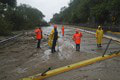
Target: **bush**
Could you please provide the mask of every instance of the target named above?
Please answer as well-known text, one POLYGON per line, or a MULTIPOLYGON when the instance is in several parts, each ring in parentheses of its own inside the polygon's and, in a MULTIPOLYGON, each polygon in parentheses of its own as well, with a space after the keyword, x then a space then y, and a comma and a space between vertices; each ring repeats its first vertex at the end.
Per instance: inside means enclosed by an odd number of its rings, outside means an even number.
POLYGON ((0 17, 0 35, 2 35, 6 36, 11 34, 11 31, 13 26, 11 22, 10 21, 6 21, 5 19, 0 17))
POLYGON ((43 25, 41 26, 47 25, 47 22, 43 20, 44 15, 43 14, 42 12, 35 8, 32 8, 31 6, 24 4, 19 5, 21 6, 12 7, 8 5, 0 3, 0 35, 7 35, 11 34, 12 31, 17 30, 23 30, 32 29, 36 27, 38 25, 43 25))

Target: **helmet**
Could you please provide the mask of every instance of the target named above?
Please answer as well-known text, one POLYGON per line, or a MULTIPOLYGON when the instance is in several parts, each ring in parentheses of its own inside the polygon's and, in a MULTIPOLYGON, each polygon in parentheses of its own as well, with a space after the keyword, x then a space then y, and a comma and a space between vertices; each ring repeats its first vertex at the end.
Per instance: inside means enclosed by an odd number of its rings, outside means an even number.
POLYGON ((98 27, 99 28, 101 28, 100 24, 98 27))
POLYGON ((99 24, 98 29, 102 29, 102 28, 99 24))
POLYGON ((57 28, 57 25, 54 25, 54 28, 57 28))
POLYGON ((80 32, 78 31, 80 30, 76 29, 76 33, 80 32))

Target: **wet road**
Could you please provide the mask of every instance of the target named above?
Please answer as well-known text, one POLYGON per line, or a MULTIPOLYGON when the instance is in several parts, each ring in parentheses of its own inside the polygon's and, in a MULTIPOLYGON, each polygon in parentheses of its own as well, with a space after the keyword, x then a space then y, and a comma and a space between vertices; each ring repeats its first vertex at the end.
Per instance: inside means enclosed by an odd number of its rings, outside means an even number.
MULTIPOLYGON (((44 80, 120 80, 119 73, 120 75, 120 57, 116 57, 118 58, 115 58, 101 62, 94 64, 90 65, 86 67, 74 70, 60 74, 56 76, 51 77, 47 79, 44 80)), ((81 52, 80 52, 76 54, 80 54, 79 57, 75 57, 77 58, 84 58, 88 59, 96 56, 101 56, 103 53, 109 41, 109 39, 104 38, 103 40, 103 44, 102 46, 104 47, 100 48, 97 48, 96 46, 96 42, 95 35, 88 34, 88 33, 83 32, 82 31, 83 35, 81 46, 81 52), (83 54, 85 55, 82 55, 83 54)), ((114 41, 112 41, 108 50, 107 53, 108 55, 111 52, 118 50, 120 50, 120 44, 114 41)), ((65 37, 70 38, 70 36, 74 33, 75 29, 74 30, 69 28, 67 30, 66 28, 66 33, 67 33, 65 37)), ((75 50, 74 47, 72 51, 72 49, 69 50, 71 50, 70 52, 75 50)), ((74 43, 72 43, 72 41, 69 43, 74 45, 74 43)), ((75 51, 74 53, 76 53, 75 51)), ((85 59, 81 59, 83 60, 85 59)))
MULTIPOLYGON (((95 57, 100 56, 102 55, 105 49, 107 44, 109 41, 109 39, 104 38, 103 41, 103 47, 98 49, 96 46, 96 42, 95 35, 89 34, 85 32, 82 32, 83 34, 81 46, 81 50, 80 52, 76 52, 75 49, 75 44, 72 39, 72 35, 75 33, 75 29, 68 27, 70 26, 65 26, 65 35, 63 38, 61 35, 61 26, 58 27, 58 28, 60 39, 59 37, 57 48, 56 46, 57 52, 53 54, 52 54, 47 44, 48 39, 47 41, 48 36, 46 36, 49 34, 52 29, 52 27, 46 27, 41 29, 43 29, 43 33, 47 35, 45 35, 44 34, 44 39, 42 41, 41 48, 43 49, 36 49, 36 41, 34 38, 34 31, 29 31, 22 37, 20 37, 18 42, 11 45, 7 47, 0 49, 0 80, 17 80, 21 78, 26 77, 40 73, 44 72, 47 68, 51 67, 53 69, 71 64, 95 57)), ((120 75, 120 57, 117 57, 112 59, 101 62, 82 68, 74 70, 49 78, 45 79, 46 80, 114 80, 120 80, 119 73, 120 75)), ((113 41, 112 41, 110 45, 109 49, 107 52, 108 55, 109 53, 120 49, 120 43, 113 41)))

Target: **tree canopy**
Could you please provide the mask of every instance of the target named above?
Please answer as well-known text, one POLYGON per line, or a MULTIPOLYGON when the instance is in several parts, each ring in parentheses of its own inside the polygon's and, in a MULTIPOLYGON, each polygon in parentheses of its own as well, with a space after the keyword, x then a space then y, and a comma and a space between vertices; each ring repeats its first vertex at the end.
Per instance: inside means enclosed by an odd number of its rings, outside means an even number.
POLYGON ((43 13, 39 10, 30 6, 31 5, 22 4, 18 6, 16 6, 16 0, 0 0, 0 23, 1 21, 0 26, 0 35, 7 35, 13 31, 13 30, 17 30, 30 29, 35 28, 37 26, 43 25, 47 25, 47 23, 43 18, 45 17, 43 13))
POLYGON ((65 8, 60 11, 60 13, 55 13, 52 19, 51 18, 51 22, 56 23, 66 23, 70 24, 74 23, 72 24, 89 23, 87 22, 94 24, 92 23, 96 24, 100 24, 104 25, 111 24, 111 25, 113 24, 117 25, 120 24, 120 6, 119 8, 120 4, 120 0, 71 0, 69 4, 69 7, 65 8))
POLYGON ((17 0, 0 0, 1 3, 6 4, 10 6, 15 7, 17 2, 15 1, 17 0))

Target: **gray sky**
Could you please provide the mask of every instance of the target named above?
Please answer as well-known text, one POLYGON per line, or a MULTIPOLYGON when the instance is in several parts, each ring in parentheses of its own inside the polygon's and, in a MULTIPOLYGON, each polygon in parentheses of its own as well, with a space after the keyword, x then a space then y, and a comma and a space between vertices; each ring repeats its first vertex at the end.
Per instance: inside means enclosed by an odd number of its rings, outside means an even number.
POLYGON ((52 17, 54 13, 58 13, 62 7, 67 6, 69 5, 67 4, 71 1, 69 0, 17 0, 18 5, 21 3, 23 3, 31 5, 31 6, 36 8, 40 10, 41 12, 42 10, 42 12, 45 16, 45 18, 43 18, 47 21, 49 21, 52 17))

